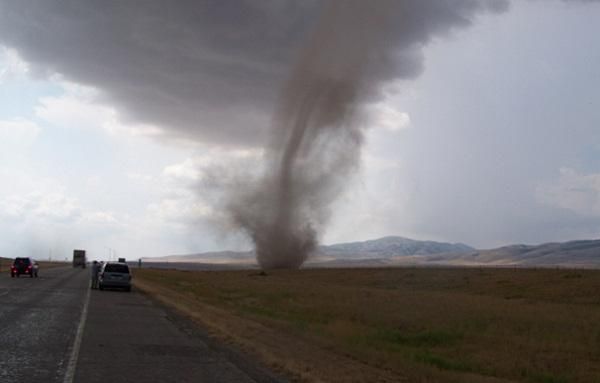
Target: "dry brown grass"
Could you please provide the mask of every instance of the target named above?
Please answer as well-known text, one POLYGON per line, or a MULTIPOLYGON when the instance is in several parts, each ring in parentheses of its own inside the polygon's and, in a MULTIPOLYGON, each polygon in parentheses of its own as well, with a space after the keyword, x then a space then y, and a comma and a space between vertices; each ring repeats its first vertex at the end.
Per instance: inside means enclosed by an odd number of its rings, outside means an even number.
POLYGON ((572 382, 600 382, 600 271, 500 269, 421 269, 400 268, 394 269, 271 271, 267 277, 251 271, 190 272, 158 270, 136 270, 136 285, 180 309, 214 331, 216 335, 235 343, 272 366, 286 372, 298 380, 342 382, 360 381, 455 382, 497 382, 508 381, 549 383, 572 382))
POLYGON ((12 261, 12 260, 7 258, 0 258, 0 271, 8 270, 8 266, 9 268, 12 261))
MULTIPOLYGON (((39 261, 39 266, 41 271, 45 269, 58 267, 69 266, 70 264, 71 263, 61 262, 60 262, 39 261)), ((15 259, 4 258, 0 258, 0 272, 4 272, 9 273, 10 267, 15 259)))

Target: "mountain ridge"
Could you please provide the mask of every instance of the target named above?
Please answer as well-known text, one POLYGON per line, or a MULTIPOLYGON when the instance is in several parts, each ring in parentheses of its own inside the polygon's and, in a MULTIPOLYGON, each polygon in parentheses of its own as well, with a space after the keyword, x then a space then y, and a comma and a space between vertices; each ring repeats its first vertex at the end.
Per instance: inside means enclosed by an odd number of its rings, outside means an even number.
MULTIPOLYGON (((385 258, 404 255, 422 255, 474 251, 475 249, 465 244, 411 239, 399 236, 386 236, 376 239, 335 244, 329 245, 322 245, 317 248, 311 260, 327 258, 336 258, 340 257, 352 259, 369 258, 385 258)), ((167 256, 152 258, 143 258, 147 261, 167 261, 180 262, 189 261, 201 262, 210 261, 223 262, 227 260, 236 261, 245 261, 249 258, 254 260, 254 251, 219 251, 167 256)))
MULTIPOLYGON (((578 240, 563 242, 550 242, 537 245, 514 244, 491 249, 476 249, 465 244, 411 239, 399 236, 387 236, 376 239, 320 246, 306 263, 307 267, 372 267, 395 266, 489 266, 502 267, 511 266, 534 267, 587 267, 600 268, 600 239, 578 240)), ((143 258, 147 262, 167 262, 198 263, 221 265, 256 265, 254 251, 218 251, 194 254, 176 255, 154 258, 143 258)))

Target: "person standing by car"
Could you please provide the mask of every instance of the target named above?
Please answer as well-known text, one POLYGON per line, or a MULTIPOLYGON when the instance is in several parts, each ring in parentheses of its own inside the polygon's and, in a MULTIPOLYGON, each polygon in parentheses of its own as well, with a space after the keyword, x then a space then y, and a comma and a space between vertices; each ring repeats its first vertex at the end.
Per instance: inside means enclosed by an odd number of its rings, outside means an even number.
POLYGON ((97 289, 98 287, 98 278, 100 270, 100 264, 95 260, 94 259, 93 264, 91 270, 91 288, 93 289, 97 289))

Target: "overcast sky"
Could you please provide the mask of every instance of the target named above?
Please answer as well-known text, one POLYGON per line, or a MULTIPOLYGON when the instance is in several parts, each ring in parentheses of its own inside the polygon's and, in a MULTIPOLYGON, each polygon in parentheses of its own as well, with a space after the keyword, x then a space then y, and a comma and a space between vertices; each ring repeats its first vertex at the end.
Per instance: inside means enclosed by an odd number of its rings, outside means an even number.
MULTIPOLYGON (((239 1, 173 2, 107 2, 0 1, 0 239, 0 255, 65 258, 74 247, 87 248, 93 258, 107 257, 111 249, 130 258, 251 247, 244 237, 223 223, 222 205, 231 188, 239 188, 240 175, 256 175, 279 93, 301 44, 317 20, 319 1, 239 1)), ((385 38, 398 57, 386 63, 377 93, 365 103, 366 142, 362 149, 361 166, 332 207, 333 215, 320 240, 325 243, 370 239, 387 235, 465 243, 479 247, 600 237, 600 23, 600 3, 592 1, 412 1, 405 2, 394 36, 385 38)))

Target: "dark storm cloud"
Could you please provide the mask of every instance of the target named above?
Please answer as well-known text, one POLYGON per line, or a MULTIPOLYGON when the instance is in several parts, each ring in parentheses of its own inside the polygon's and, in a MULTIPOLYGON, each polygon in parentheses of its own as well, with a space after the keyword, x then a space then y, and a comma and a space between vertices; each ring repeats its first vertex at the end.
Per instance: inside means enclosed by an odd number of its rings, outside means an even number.
POLYGON ((210 141, 237 142, 255 139, 257 130, 263 128, 274 98, 276 85, 285 74, 292 52, 313 19, 314 5, 312 1, 292 2, 222 1, 152 1, 136 2, 110 1, 92 2, 70 1, 7 1, 0 5, 0 42, 16 48, 24 59, 32 64, 35 73, 43 75, 58 72, 70 80, 99 88, 124 116, 138 122, 157 124, 166 129, 173 129, 179 134, 210 141))
MULTIPOLYGON (((14 48, 31 64, 34 73, 43 76, 58 72, 73 81, 99 88, 106 99, 119 110, 121 117, 132 121, 154 124, 179 137, 223 144, 261 144, 275 106, 278 95, 301 43, 316 21, 323 4, 319 1, 255 1, 251 0, 179 1, 66 1, 38 0, 8 1, 0 1, 0 43, 14 48)), ((504 0, 478 1, 474 0, 438 1, 409 0, 396 2, 392 31, 381 38, 381 44, 387 45, 386 54, 373 61, 370 78, 382 82, 398 78, 413 78, 423 70, 422 46, 435 36, 443 35, 453 28, 469 26, 478 12, 485 11, 497 12, 505 10, 509 4, 504 0)), ((378 93, 375 86, 370 92, 378 93)))

